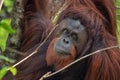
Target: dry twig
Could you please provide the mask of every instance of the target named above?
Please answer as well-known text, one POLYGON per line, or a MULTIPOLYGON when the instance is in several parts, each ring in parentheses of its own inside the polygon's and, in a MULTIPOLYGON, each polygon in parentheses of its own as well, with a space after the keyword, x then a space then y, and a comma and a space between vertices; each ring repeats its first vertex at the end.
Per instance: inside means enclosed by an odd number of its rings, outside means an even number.
POLYGON ((52 73, 50 72, 48 72, 39 79, 40 80, 44 80, 44 79, 55 75, 63 71, 76 63, 84 59, 86 59, 86 58, 98 53, 109 49, 117 48, 119 46, 112 46, 110 47, 104 48, 93 52, 86 55, 80 58, 79 58, 71 63, 67 65, 61 69, 57 71, 52 73))
POLYGON ((4 0, 0 0, 0 12, 4 1, 4 0))
POLYGON ((42 43, 29 55, 17 63, 12 66, 12 67, 16 67, 17 66, 28 59, 29 58, 33 55, 38 52, 38 50, 47 40, 54 30, 56 29, 57 25, 56 25, 48 35, 42 43))

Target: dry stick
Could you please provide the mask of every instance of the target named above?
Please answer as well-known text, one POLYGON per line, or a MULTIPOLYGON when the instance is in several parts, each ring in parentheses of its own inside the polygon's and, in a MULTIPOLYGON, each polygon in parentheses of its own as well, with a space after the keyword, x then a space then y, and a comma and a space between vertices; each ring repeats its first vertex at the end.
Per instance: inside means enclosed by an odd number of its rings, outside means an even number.
MULTIPOLYGON (((52 73, 50 72, 48 72, 39 79, 40 80, 44 80, 44 79, 55 75, 56 74, 57 74, 71 66, 76 63, 84 59, 97 53, 103 51, 114 48, 117 48, 119 46, 111 46, 113 47, 109 47, 101 49, 91 53, 80 58, 74 61, 61 69, 57 71, 52 73)), ((68 3, 64 3, 62 8, 58 9, 60 10, 55 14, 55 17, 54 17, 52 22, 54 23, 55 18, 56 20, 56 15, 58 17, 61 12, 69 6, 64 6, 68 3)))
MULTIPOLYGON (((55 25, 58 18, 61 12, 67 8, 69 4, 66 3, 68 2, 64 3, 63 5, 58 11, 55 15, 55 16, 51 18, 51 20, 53 24, 54 25, 55 25), (66 4, 67 4, 67 5, 66 6, 66 4)), ((45 76, 46 77, 52 72, 47 72, 44 76, 39 79, 42 80, 43 80, 45 76)))
POLYGON ((88 54, 89 55, 86 55, 74 61, 61 69, 57 71, 52 73, 50 72, 49 72, 42 76, 39 80, 44 80, 44 79, 55 75, 61 72, 74 64, 82 60, 95 54, 109 49, 116 48, 119 46, 112 46, 110 47, 104 48, 93 52, 88 54))
MULTIPOLYGON (((29 55, 17 63, 12 66, 12 67, 16 67, 17 66, 28 59, 29 58, 33 55, 38 52, 38 50, 47 40, 52 33, 57 27, 58 26, 54 24, 55 27, 53 27, 52 31, 51 31, 42 43, 29 55)), ((67 4, 65 3, 63 7, 61 8, 59 13, 61 13, 63 10, 67 8, 67 6, 64 6, 67 4)), ((11 68, 7 69, 10 70, 10 69, 11 68)), ((59 16, 59 15, 58 14, 58 16, 59 16)))
POLYGON ((0 0, 0 12, 4 1, 4 0, 0 0))
POLYGON ((29 55, 17 63, 12 66, 12 67, 16 67, 17 66, 29 58, 33 55, 38 52, 38 50, 47 40, 54 30, 56 29, 57 25, 54 27, 53 27, 52 31, 51 31, 42 43, 29 55))

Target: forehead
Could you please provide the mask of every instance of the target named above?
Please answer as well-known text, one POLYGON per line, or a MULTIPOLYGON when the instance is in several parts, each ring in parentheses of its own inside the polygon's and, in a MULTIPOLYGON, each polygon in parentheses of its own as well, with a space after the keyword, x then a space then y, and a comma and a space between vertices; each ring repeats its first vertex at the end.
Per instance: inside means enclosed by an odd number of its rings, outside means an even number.
POLYGON ((65 19, 62 21, 61 28, 67 28, 73 31, 77 31, 76 32, 84 30, 85 28, 81 23, 79 20, 76 20, 68 18, 66 19, 65 19))

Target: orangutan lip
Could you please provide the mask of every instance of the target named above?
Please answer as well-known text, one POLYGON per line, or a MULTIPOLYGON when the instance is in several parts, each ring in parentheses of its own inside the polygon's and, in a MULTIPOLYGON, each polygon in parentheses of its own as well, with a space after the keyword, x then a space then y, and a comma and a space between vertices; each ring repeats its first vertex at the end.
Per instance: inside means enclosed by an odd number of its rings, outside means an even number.
POLYGON ((72 54, 68 52, 60 49, 58 49, 57 48, 56 53, 63 55, 70 55, 72 54))

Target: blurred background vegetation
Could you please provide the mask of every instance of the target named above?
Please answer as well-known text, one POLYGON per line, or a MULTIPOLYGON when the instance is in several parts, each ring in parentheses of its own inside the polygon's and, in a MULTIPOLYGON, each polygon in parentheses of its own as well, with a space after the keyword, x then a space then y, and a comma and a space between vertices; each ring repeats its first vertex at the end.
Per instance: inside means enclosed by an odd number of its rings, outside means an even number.
MULTIPOLYGON (((15 62, 15 59, 11 58, 13 59, 9 58, 9 56, 5 55, 5 51, 7 43, 7 42, 9 35, 13 35, 16 34, 17 31, 12 28, 11 25, 11 18, 12 14, 10 13, 14 10, 12 9, 13 7, 13 0, 4 0, 4 2, 2 6, 2 8, 0 12, 0 80, 1 80, 1 79, 4 75, 5 74, 7 69, 6 66, 9 66, 7 65, 11 64, 15 62)), ((117 30, 116 32, 117 34, 119 46, 120 44, 120 0, 115 0, 116 8, 116 12, 117 26, 117 30)), ((16 74, 16 69, 12 68, 11 69, 14 75, 15 72, 16 74)), ((7 54, 9 54, 8 52, 7 54)))
POLYGON ((11 14, 10 14, 12 10, 13 4, 13 0, 4 0, 4 2, 2 6, 2 10, 0 12, 0 20, 6 18, 10 18, 11 16, 11 14))
POLYGON ((9 34, 15 34, 15 30, 13 28, 12 30, 11 23, 11 14, 13 6, 13 0, 4 0, 4 2, 2 6, 2 8, 0 12, 0 69, 3 65, 4 67, 4 62, 9 62, 9 59, 11 64, 11 60, 12 60, 12 64, 14 61, 14 60, 8 58, 5 56, 4 56, 3 52, 5 51, 7 43, 7 41, 9 34))

